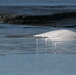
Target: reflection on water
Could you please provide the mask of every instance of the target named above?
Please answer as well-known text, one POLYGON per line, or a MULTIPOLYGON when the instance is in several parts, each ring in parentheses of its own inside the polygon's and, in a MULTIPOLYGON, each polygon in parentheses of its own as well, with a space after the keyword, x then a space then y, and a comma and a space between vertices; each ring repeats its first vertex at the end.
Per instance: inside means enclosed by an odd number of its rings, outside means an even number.
POLYGON ((73 38, 69 39, 57 39, 41 38, 36 38, 32 36, 34 35, 46 32, 51 31, 55 29, 56 30, 57 28, 36 26, 25 26, 27 25, 23 26, 21 25, 19 26, 15 25, 1 24, 0 25, 0 75, 76 75, 76 62, 75 58, 76 60, 76 55, 71 55, 76 53, 76 39, 73 38), (28 35, 29 37, 29 38, 27 37, 28 35), (70 55, 67 55, 68 54, 70 55))
POLYGON ((2 53, 7 54, 5 53, 9 54, 12 53, 10 54, 14 53, 27 54, 35 54, 38 53, 36 54, 47 53, 70 53, 75 54, 76 52, 76 40, 65 41, 61 40, 63 41, 49 39, 47 38, 8 38, 10 39, 7 38, 5 39, 0 39, 0 53, 2 53))
MULTIPOLYGON (((0 24, 0 54, 16 54, 14 53, 19 54, 35 54, 50 53, 65 53, 69 54, 67 53, 75 54, 76 52, 76 40, 75 38, 65 39, 66 38, 62 39, 58 39, 42 38, 35 37, 32 35, 34 35, 42 33, 51 31, 56 30, 60 30, 57 28, 50 27, 36 26, 32 26, 24 25, 26 26, 20 25, 16 25, 4 24, 0 24)), ((71 29, 74 30, 75 33, 75 29, 71 29)))

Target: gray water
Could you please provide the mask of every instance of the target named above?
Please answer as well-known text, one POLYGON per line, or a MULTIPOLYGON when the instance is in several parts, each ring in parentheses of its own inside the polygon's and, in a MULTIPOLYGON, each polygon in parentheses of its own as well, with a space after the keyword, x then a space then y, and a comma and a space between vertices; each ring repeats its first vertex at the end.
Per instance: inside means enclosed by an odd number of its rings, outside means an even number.
POLYGON ((0 6, 0 11, 1 9, 0 13, 4 14, 2 13, 7 14, 5 13, 10 14, 23 15, 50 15, 58 13, 69 12, 76 12, 76 6, 0 6))
POLYGON ((22 5, 28 6, 35 5, 38 6, 36 5, 41 6, 45 6, 58 5, 76 5, 76 0, 0 0, 0 5, 19 5, 24 6, 22 5))
POLYGON ((0 13, 4 14, 3 13, 7 14, 5 13, 10 14, 15 14, 19 15, 17 14, 28 15, 48 15, 56 13, 67 12, 76 12, 76 0, 0 0, 0 11, 1 9, 0 13), (10 6, 12 7, 9 7, 10 6))
MULTIPOLYGON (((26 25, 16 25, 4 24, 0 24, 0 52, 1 54, 5 54, 6 56, 6 54, 15 53, 32 54, 41 53, 64 53, 69 54, 67 53, 74 54, 76 53, 76 39, 73 39, 75 38, 69 40, 64 38, 65 39, 60 40, 56 40, 49 38, 39 38, 32 36, 35 35, 47 32, 54 30, 59 30, 59 28, 49 27, 38 26, 34 26, 28 25, 30 26, 26 25)), ((71 30, 75 32, 75 29, 71 29, 71 30)), ((67 27, 66 29, 68 29, 67 27)))
MULTIPOLYGON (((32 36, 38 34, 42 33, 47 32, 54 30, 59 30, 58 28, 50 27, 37 26, 25 25, 16 25, 4 24, 0 24, 0 75, 76 75, 76 40, 75 38, 69 39, 56 39, 40 38, 34 37, 32 36)), ((0 13, 6 13, 23 14, 31 14, 35 15, 50 14, 51 10, 53 12, 51 13, 57 12, 59 12, 58 13, 63 11, 64 13, 64 9, 66 11, 76 11, 76 6, 75 8, 76 2, 76 0, 0 0, 0 6, 17 6, 37 6, 39 7, 35 7, 29 7, 29 9, 25 7, 20 9, 20 8, 13 9, 15 7, 10 8, 8 8, 8 10, 4 7, 0 7, 0 13), (46 7, 47 8, 40 7, 39 6, 57 6, 58 4, 59 7, 52 8, 46 7), (69 7, 65 7, 65 6, 66 5, 69 5, 69 7), (64 6, 64 7, 61 7, 62 6, 64 6)), ((76 29, 72 28, 69 29, 75 32, 76 32, 76 29)), ((66 29, 68 29, 67 27, 66 29)))
MULTIPOLYGON (((56 39, 42 38, 37 38, 32 36, 34 35, 50 31, 54 30, 58 30, 61 28, 47 27, 42 26, 20 25, 16 25, 4 24, 0 24, 0 74, 3 75, 26 75, 24 74, 29 75, 51 75, 49 74, 58 75, 76 75, 76 65, 75 67, 76 61, 76 39, 72 38, 74 39, 62 39, 60 40, 56 39)), ((71 30, 75 31, 76 30, 72 28, 69 30, 71 30)), ((68 29, 67 27, 66 29, 68 29)))

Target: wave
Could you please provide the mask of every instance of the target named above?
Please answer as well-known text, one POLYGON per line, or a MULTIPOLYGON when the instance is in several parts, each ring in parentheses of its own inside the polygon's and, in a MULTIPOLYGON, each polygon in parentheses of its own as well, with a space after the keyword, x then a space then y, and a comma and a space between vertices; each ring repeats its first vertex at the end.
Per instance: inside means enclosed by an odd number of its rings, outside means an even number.
POLYGON ((72 12, 76 11, 76 6, 70 5, 72 6, 67 5, 63 6, 65 5, 61 5, 57 6, 0 6, 0 11, 1 9, 0 13, 14 14, 25 15, 48 15, 56 13, 69 12, 70 12, 74 11, 72 12))
POLYGON ((1 23, 5 23, 20 24, 24 24, 37 25, 41 25, 48 26, 46 25, 53 26, 59 26, 60 27, 61 26, 66 27, 64 26, 69 27, 67 26, 76 28, 76 6, 0 6, 0 11, 1 9, 0 14, 0 21, 1 23))

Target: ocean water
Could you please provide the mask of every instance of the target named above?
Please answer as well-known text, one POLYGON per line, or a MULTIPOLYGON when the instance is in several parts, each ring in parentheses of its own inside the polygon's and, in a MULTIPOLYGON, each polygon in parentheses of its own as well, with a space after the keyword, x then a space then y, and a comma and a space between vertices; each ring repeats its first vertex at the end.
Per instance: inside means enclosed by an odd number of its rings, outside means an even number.
POLYGON ((6 14, 10 14, 23 15, 50 15, 58 13, 58 14, 61 13, 72 12, 76 12, 76 6, 69 6, 71 5, 67 6, 63 5, 65 6, 0 6, 0 11, 1 9, 0 13, 4 14, 2 13, 6 14))
POLYGON ((71 11, 76 12, 76 0, 0 0, 0 11, 1 9, 0 13, 16 14, 33 15, 48 15, 56 13, 67 12, 73 12, 71 11), (15 7, 17 6, 23 6, 21 7, 15 7), (7 7, 7 6, 11 6, 12 7, 7 7))
MULTIPOLYGON (((57 75, 61 74, 62 75, 76 75, 76 65, 75 67, 76 61, 76 38, 74 38, 68 39, 70 38, 64 39, 66 38, 62 39, 57 39, 43 38, 39 38, 32 36, 34 35, 55 30, 59 30, 61 28, 48 27, 40 26, 22 25, 0 24, 0 74, 3 75, 26 75, 24 74, 31 75, 51 75, 49 74, 57 75)), ((66 28, 68 31, 68 29, 73 31, 74 33, 76 30, 73 28, 66 28)), ((63 27, 62 29, 64 29, 63 27)))
MULTIPOLYGON (((64 53, 68 53, 66 54, 71 53, 69 54, 74 53, 76 53, 76 38, 71 36, 73 35, 71 34, 70 36, 73 38, 69 38, 67 35, 63 35, 68 37, 66 39, 64 38, 58 39, 46 38, 34 37, 34 35, 35 35, 51 31, 56 31, 60 32, 57 30, 60 30, 60 28, 48 27, 38 26, 34 26, 28 25, 30 26, 26 25, 16 25, 4 24, 0 24, 0 52, 1 54, 5 54, 6 56, 6 54, 15 53, 19 53, 30 54, 49 53, 61 53, 59 54, 64 53)), ((71 30, 73 31, 71 32, 74 32, 75 34, 76 30, 72 28, 73 29, 67 29, 65 30, 69 30, 68 33, 69 31, 69 35, 71 30)), ((56 34, 56 37, 58 33, 55 33, 54 37, 56 34)), ((66 28, 62 28, 64 31, 65 29, 66 28)), ((59 34, 58 36, 61 37, 59 36, 63 36, 59 34)))
POLYGON ((76 5, 76 0, 0 0, 0 5, 13 5, 17 6, 15 5, 25 6, 23 5, 28 6, 33 6, 31 5, 35 6, 33 5, 40 6, 46 6, 59 5, 76 5))
MULTIPOLYGON (((76 29, 74 28, 60 28, 48 27, 40 26, 22 25, 0 24, 0 75, 76 75, 76 39, 75 37, 68 39, 70 38, 56 39, 45 38, 37 37, 32 36, 34 35, 41 34, 46 32, 63 29, 70 30, 75 33, 76 33, 76 29)), ((76 0, 0 0, 0 13, 11 13, 15 14, 38 15, 44 15, 53 13, 58 12, 58 13, 66 11, 76 11, 76 0), (5 6, 31 6, 29 7, 4 7, 5 6), (51 6, 49 7, 45 7, 47 6, 51 6), (52 6, 56 6, 55 7, 51 7, 52 6), (1 7, 2 5, 3 7, 1 7)))

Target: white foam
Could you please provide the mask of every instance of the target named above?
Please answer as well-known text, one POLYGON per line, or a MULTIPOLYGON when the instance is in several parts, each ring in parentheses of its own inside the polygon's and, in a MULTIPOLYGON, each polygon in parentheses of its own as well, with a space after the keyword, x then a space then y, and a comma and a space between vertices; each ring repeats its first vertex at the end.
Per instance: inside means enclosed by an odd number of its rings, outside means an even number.
POLYGON ((44 33, 36 35, 33 36, 37 37, 41 37, 54 38, 54 39, 57 38, 55 39, 60 38, 76 38, 76 32, 75 32, 71 30, 65 29, 61 29, 59 30, 55 30, 44 33))

